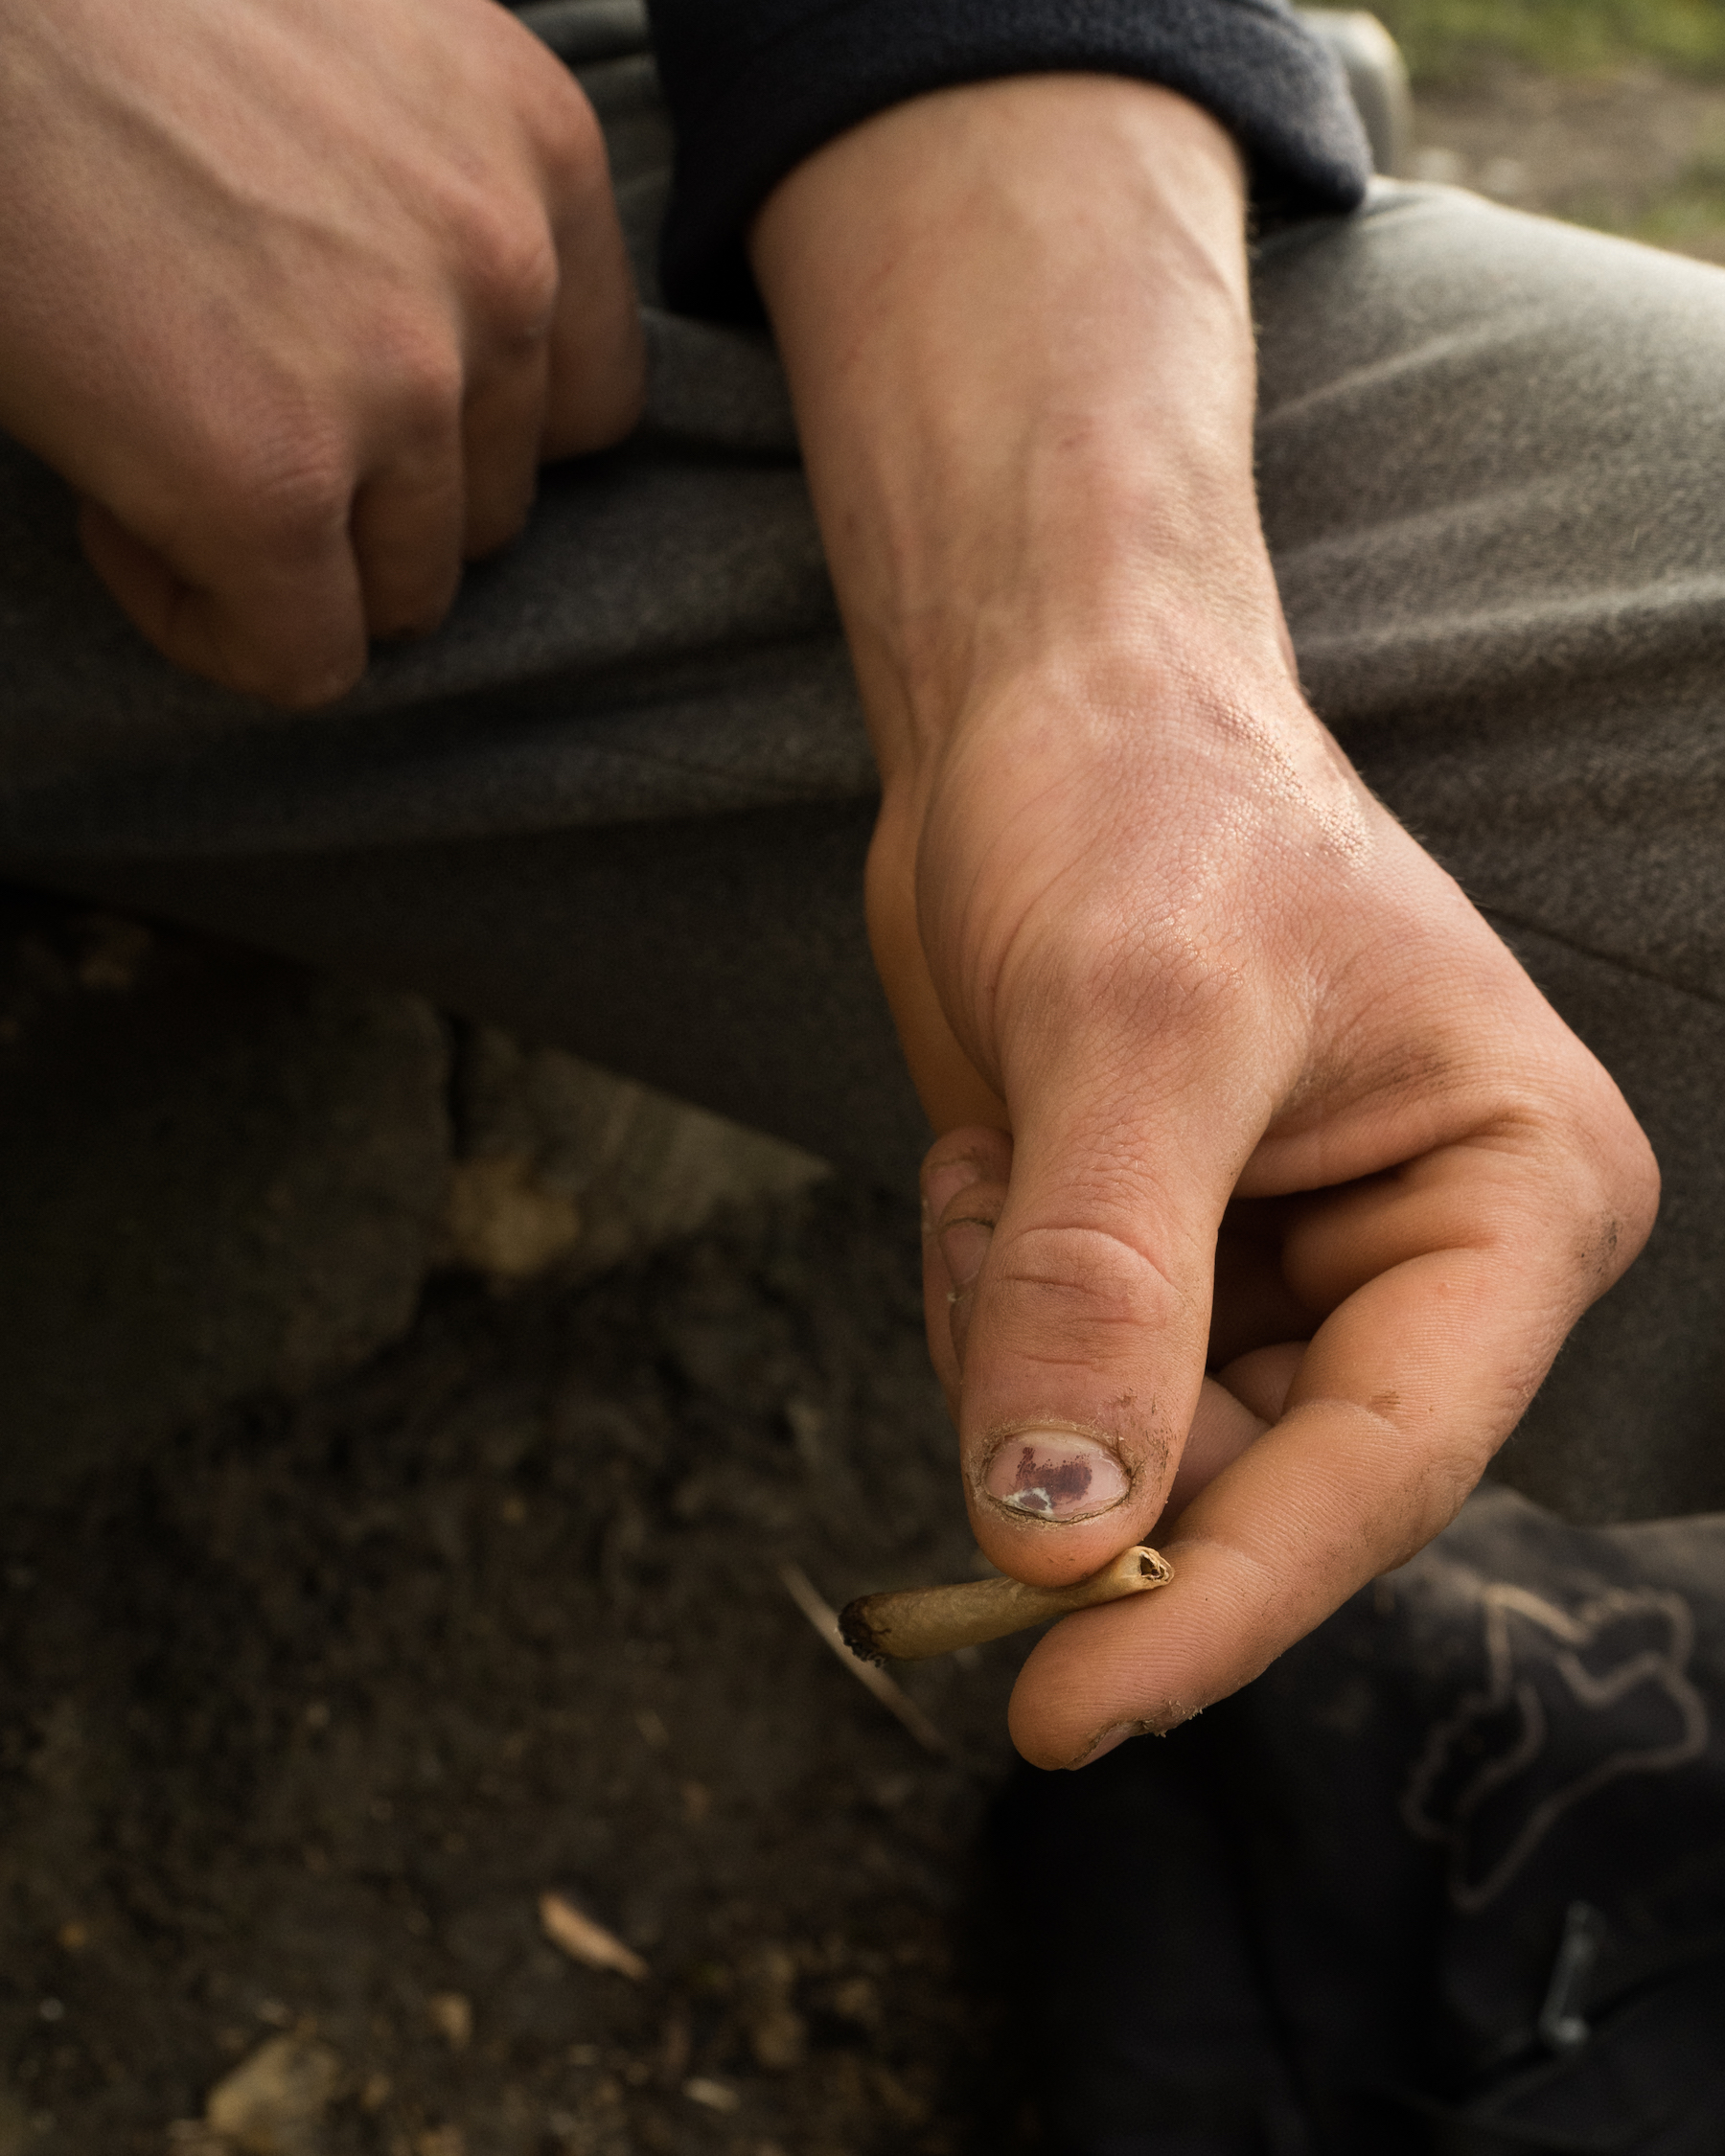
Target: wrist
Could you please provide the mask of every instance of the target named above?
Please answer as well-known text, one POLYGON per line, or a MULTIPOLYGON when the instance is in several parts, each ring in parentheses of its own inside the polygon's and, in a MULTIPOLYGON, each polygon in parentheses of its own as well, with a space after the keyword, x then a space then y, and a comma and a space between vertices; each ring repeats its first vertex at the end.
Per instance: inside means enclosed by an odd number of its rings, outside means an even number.
MULTIPOLYGON (((1099 78, 1040 78, 938 93, 880 116, 818 153, 782 184, 758 221, 753 248, 794 394, 813 492, 885 778, 925 766, 970 715, 1020 700, 1023 684, 1046 681, 1070 702, 1073 684, 1171 682, 1200 664, 1207 642, 1272 653, 1280 648, 1279 609, 1256 516, 1252 466, 1254 356, 1245 270, 1243 182, 1233 146, 1213 121, 1170 92, 1099 78)), ((1100 685, 1074 700, 1116 700, 1100 685)))

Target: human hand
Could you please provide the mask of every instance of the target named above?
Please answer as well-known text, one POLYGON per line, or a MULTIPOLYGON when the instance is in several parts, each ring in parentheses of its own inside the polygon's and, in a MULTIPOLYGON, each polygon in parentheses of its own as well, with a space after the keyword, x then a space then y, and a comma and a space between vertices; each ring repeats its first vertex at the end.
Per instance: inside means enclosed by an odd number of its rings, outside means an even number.
POLYGON ((1012 1703, 1014 1737, 1038 1764, 1077 1765, 1136 1730, 1164 1730, 1244 1683, 1372 1575, 1405 1559, 1448 1521, 1523 1410, 1577 1314, 1629 1263, 1653 1220, 1657 1171, 1622 1099, 1455 885, 1371 797, 1301 700, 1252 491, 1253 360, 1237 158, 1218 127, 1171 93, 1105 79, 1046 78, 949 92, 898 108, 825 149, 783 184, 759 219, 754 253, 792 378, 814 488, 884 779, 867 890, 871 937, 914 1076, 941 1137, 925 1167, 929 1342, 956 1419, 973 1525, 992 1561, 1030 1582, 1067 1583, 1152 1536, 1176 1569, 1162 1594, 1066 1619, 1030 1655, 1012 1703))
POLYGON ((540 461, 614 442, 633 424, 642 394, 638 322, 597 120, 564 67, 492 0, 0 0, 0 424, 62 473, 83 496, 82 536, 90 560, 135 623, 172 660, 226 685, 291 705, 325 701, 363 673, 368 639, 430 629, 451 603, 464 562, 500 546, 525 520, 540 461))

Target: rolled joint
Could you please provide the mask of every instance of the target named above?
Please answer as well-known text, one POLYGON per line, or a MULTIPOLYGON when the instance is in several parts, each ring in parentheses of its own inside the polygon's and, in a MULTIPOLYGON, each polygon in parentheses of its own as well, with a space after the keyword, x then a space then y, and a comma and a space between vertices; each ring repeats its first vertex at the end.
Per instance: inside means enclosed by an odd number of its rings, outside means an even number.
POLYGON ((1066 1588, 1043 1588, 1006 1577, 867 1595, 853 1601, 840 1614, 840 1635, 853 1653, 867 1662, 918 1661, 997 1640, 1078 1611, 1111 1603, 1164 1586, 1174 1577, 1171 1565, 1155 1549, 1138 1545, 1122 1552, 1097 1572, 1066 1588))

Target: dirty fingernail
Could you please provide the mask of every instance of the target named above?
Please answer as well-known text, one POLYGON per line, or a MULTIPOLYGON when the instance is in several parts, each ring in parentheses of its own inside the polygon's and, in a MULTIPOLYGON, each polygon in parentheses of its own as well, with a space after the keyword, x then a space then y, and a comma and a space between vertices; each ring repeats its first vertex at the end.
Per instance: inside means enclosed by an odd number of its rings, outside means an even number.
POLYGON ((923 1194, 928 1216, 937 1222, 946 1209, 959 1194, 983 1179, 983 1169, 978 1161, 969 1158, 960 1158, 925 1170, 923 1181, 923 1194))
POLYGON ((939 1248, 953 1290, 962 1290, 976 1279, 986 1257, 993 1234, 993 1224, 976 1219, 960 1219, 942 1227, 938 1234, 939 1248))
POLYGON ((1129 1721, 1115 1726, 1103 1732, 1083 1755, 1071 1762, 1070 1771, 1079 1771, 1092 1765, 1137 1734, 1145 1733, 1144 1724, 1129 1721))
POLYGON ((1061 1524, 1085 1519, 1116 1506, 1130 1492, 1130 1477, 1116 1455, 1107 1445, 1074 1432, 1040 1429, 1008 1434, 987 1464, 981 1483, 986 1494, 1007 1509, 1061 1524))

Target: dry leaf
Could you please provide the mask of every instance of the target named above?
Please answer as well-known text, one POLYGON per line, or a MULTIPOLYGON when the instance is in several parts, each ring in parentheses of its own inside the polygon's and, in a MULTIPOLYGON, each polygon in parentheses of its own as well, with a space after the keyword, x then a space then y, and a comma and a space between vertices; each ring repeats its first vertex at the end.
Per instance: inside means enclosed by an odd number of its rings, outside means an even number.
POLYGON ((541 1896, 538 1910, 544 1934, 552 1942, 574 1959, 593 1968, 615 1971, 636 1982, 644 1981, 650 1973, 647 1963, 612 1934, 579 1910, 563 1895, 550 1892, 541 1896))

